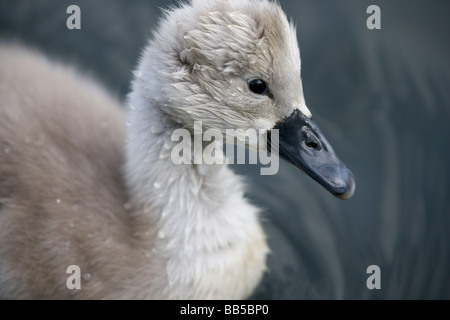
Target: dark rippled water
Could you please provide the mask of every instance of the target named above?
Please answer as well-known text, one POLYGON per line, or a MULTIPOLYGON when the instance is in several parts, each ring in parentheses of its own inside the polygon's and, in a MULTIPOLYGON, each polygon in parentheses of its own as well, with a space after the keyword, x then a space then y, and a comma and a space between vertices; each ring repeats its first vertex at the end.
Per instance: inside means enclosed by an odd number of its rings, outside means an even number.
MULTIPOLYGON (((306 101, 316 120, 340 156, 357 177, 356 195, 347 202, 336 199, 293 167, 283 163, 277 176, 258 176, 259 168, 254 166, 234 166, 237 171, 248 176, 250 198, 261 206, 272 252, 269 258, 269 271, 255 294, 257 298, 280 299, 340 298, 349 299, 409 299, 450 298, 450 125, 450 105, 449 24, 450 1, 410 1, 320 0, 294 1, 280 0, 282 5, 297 24, 303 64, 302 70, 306 101), (381 9, 382 29, 370 31, 366 27, 366 7, 376 3, 381 9), (368 265, 378 265, 381 270, 381 290, 369 290, 366 286, 368 265)), ((158 7, 167 5, 162 1, 57 1, 6 1, 0 2, 0 36, 32 44, 83 68, 105 83, 113 92, 122 97, 127 93, 132 68, 159 14, 158 7), (65 10, 69 4, 78 4, 82 10, 82 31, 67 31, 65 10)))

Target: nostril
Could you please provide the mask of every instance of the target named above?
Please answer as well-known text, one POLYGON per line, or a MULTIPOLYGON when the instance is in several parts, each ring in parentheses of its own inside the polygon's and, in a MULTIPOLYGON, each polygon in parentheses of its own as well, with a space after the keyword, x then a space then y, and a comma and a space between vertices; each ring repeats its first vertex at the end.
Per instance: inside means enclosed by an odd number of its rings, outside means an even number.
POLYGON ((308 128, 305 128, 301 131, 303 131, 304 144, 310 149, 317 150, 315 151, 320 151, 322 148, 320 141, 314 133, 308 128))
POLYGON ((305 143, 309 148, 313 149, 317 149, 319 146, 316 142, 312 141, 307 142, 305 143))

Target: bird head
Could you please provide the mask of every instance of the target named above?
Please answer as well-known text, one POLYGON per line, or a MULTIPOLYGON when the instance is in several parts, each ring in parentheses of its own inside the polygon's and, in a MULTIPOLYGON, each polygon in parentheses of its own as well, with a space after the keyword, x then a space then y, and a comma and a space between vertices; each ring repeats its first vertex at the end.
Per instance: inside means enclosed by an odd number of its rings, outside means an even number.
POLYGON ((202 121, 204 129, 213 128, 225 133, 227 129, 253 129, 265 131, 273 141, 273 131, 278 129, 279 137, 271 150, 279 152, 280 156, 307 174, 336 196, 346 200, 354 194, 355 184, 352 174, 338 158, 330 144, 313 120, 304 98, 301 77, 301 62, 295 27, 288 19, 277 3, 264 0, 215 0, 207 1, 196 0, 167 11, 142 56, 138 71, 139 75, 132 85, 138 88, 149 105, 157 106, 167 117, 191 130, 195 121, 202 121))

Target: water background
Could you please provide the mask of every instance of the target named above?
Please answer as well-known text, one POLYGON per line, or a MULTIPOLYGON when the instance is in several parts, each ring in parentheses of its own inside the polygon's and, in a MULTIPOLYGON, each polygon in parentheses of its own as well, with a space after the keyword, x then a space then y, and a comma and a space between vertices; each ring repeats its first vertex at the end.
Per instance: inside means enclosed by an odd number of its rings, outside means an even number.
MULTIPOLYGON (((263 209, 264 224, 272 251, 268 263, 269 270, 254 297, 269 299, 417 299, 450 298, 450 66, 449 62, 450 4, 448 0, 401 0, 391 1, 341 0, 299 1, 279 0, 297 26, 302 59, 302 74, 306 101, 316 120, 340 157, 353 172, 357 180, 356 194, 349 202, 336 199, 306 176, 283 162, 277 176, 260 176, 258 166, 233 166, 240 173, 247 176, 249 197, 263 209), (366 7, 376 3, 381 9, 382 29, 371 31, 366 28, 366 7), (381 269, 381 290, 368 290, 366 286, 368 265, 378 265, 381 269)), ((36 46, 53 56, 76 65, 104 83, 111 92, 123 99, 128 91, 131 72, 146 41, 160 14, 159 7, 167 7, 167 1, 127 0, 70 0, 1 0, 0 5, 0 39, 15 39, 36 46), (82 12, 82 31, 69 31, 66 27, 66 8, 71 4, 79 5, 82 12)))

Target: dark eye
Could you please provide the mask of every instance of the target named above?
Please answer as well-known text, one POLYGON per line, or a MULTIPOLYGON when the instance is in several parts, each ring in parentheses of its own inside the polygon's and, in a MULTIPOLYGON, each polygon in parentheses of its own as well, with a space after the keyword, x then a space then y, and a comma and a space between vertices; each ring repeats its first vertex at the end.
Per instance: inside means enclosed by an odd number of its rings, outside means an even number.
POLYGON ((266 94, 268 90, 267 87, 266 83, 263 80, 259 79, 253 79, 248 82, 249 89, 254 93, 257 94, 266 94))

